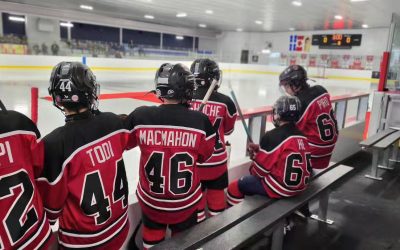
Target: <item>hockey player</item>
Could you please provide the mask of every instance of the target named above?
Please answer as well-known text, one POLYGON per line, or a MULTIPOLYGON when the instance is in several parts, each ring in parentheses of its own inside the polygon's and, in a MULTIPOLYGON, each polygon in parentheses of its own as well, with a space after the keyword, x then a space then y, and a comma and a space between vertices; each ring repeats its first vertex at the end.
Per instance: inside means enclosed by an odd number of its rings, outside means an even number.
POLYGON ((212 155, 215 142, 215 132, 206 115, 189 109, 189 104, 192 99, 194 86, 194 78, 188 68, 181 64, 165 64, 161 65, 155 76, 156 94, 164 103, 159 106, 146 106, 137 108, 125 119, 128 129, 133 131, 130 137, 130 147, 139 146, 141 153, 138 187, 136 193, 142 210, 143 232, 142 230, 144 248, 147 249, 162 241, 165 236, 167 226, 171 228, 173 235, 197 223, 197 216, 199 203, 202 198, 202 192, 200 180, 196 164, 204 162, 212 155))
POLYGON ((44 167, 42 177, 37 180, 44 202, 45 208, 51 222, 59 218, 58 240, 61 248, 70 248, 119 249, 125 241, 129 228, 129 224, 127 211, 128 205, 128 186, 122 154, 126 148, 129 133, 124 128, 123 122, 116 114, 97 112, 98 86, 94 75, 88 67, 78 62, 62 62, 54 67, 50 80, 49 92, 56 107, 63 111, 66 117, 66 124, 54 130, 42 140, 44 151, 44 167))
POLYGON ((305 190, 308 184, 311 169, 310 162, 310 149, 306 138, 296 127, 295 123, 298 119, 300 115, 300 101, 295 97, 282 96, 278 99, 273 107, 273 122, 276 128, 268 132, 263 136, 259 145, 254 144, 250 150, 251 156, 253 160, 250 170, 251 175, 241 177, 241 178, 230 183, 228 189, 228 204, 232 206, 242 201, 245 195, 252 195, 256 194, 266 196, 270 198, 282 198, 294 196, 305 190))
POLYGON ((300 99, 302 107, 300 118, 296 125, 299 130, 308 138, 311 151, 311 160, 312 168, 317 169, 322 169, 328 167, 329 163, 338 135, 337 123, 330 99, 330 95, 324 87, 317 85, 310 87, 306 80, 308 80, 306 71, 302 66, 296 65, 292 65, 287 68, 280 74, 279 78, 280 82, 279 85, 284 89, 286 93, 292 96, 296 96, 300 99))
MULTIPOLYGON (((217 134, 213 156, 207 162, 198 164, 200 175, 202 179, 202 184, 204 191, 203 206, 207 205, 209 213, 212 216, 222 212, 226 206, 226 202, 224 189, 228 186, 228 172, 227 168, 228 156, 224 136, 233 133, 235 123, 237 116, 237 111, 234 103, 229 97, 217 91, 221 83, 221 72, 218 65, 215 61, 208 59, 197 59, 192 64, 190 70, 195 76, 197 88, 194 94, 194 99, 192 103, 192 109, 198 110, 200 105, 210 86, 213 80, 219 82, 215 87, 213 92, 203 109, 202 112, 208 116, 217 134)), ((205 219, 205 214, 203 211, 198 218, 199 222, 205 219)))
POLYGON ((1 209, 0 214, 0 219, 3 223, 0 226, 0 249, 46 249, 51 244, 50 240, 52 235, 51 229, 43 207, 42 200, 39 194, 34 180, 38 177, 41 170, 38 168, 36 154, 37 141, 41 136, 35 124, 28 118, 22 114, 14 111, 7 111, 0 100, 0 205, 1 209))

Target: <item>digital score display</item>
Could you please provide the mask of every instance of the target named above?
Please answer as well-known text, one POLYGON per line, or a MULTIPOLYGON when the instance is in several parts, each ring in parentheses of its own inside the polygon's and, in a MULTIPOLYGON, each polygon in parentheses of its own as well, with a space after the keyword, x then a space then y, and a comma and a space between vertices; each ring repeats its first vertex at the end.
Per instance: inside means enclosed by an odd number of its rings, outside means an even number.
POLYGON ((312 45, 320 46, 319 47, 319 48, 324 48, 335 49, 333 48, 342 49, 349 49, 353 46, 359 46, 361 45, 361 41, 362 35, 360 34, 324 34, 320 35, 313 35, 312 38, 312 45))

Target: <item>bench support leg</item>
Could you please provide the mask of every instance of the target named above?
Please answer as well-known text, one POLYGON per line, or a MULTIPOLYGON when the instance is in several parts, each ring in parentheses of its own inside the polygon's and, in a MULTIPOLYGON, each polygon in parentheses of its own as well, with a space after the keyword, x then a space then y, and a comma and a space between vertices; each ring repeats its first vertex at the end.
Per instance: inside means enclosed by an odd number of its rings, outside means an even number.
POLYGON ((285 219, 283 219, 276 225, 274 230, 272 234, 272 241, 271 250, 282 250, 283 248, 284 230, 285 223, 285 219))
POLYGON ((400 162, 400 160, 398 160, 399 145, 399 141, 397 141, 393 146, 392 157, 393 158, 389 159, 389 161, 394 162, 400 162))
POLYGON ((382 165, 378 165, 378 169, 379 168, 387 170, 392 170, 395 168, 391 167, 390 168, 389 161, 389 155, 391 150, 391 146, 388 147, 390 148, 385 149, 383 153, 382 165))
POLYGON ((377 175, 378 169, 378 165, 379 151, 377 149, 373 149, 373 155, 371 169, 371 174, 369 175, 365 175, 365 177, 376 180, 382 180, 382 177, 378 177, 377 175))
POLYGON ((334 223, 334 221, 329 219, 327 219, 327 213, 329 200, 329 196, 330 190, 326 190, 320 195, 319 204, 318 215, 314 214, 311 215, 311 218, 320 222, 323 222, 324 224, 328 224, 330 225, 334 223))

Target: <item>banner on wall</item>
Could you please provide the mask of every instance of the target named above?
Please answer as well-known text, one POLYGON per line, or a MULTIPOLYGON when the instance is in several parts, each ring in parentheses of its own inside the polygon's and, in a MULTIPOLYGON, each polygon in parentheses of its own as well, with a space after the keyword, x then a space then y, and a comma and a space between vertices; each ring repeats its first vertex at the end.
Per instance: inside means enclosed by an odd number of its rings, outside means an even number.
POLYGON ((290 35, 289 41, 290 39, 289 51, 308 52, 310 51, 311 43, 311 38, 307 36, 299 35, 290 35))
POLYGON ((28 54, 28 49, 27 45, 13 44, 0 44, 0 54, 15 54, 24 55, 28 54))

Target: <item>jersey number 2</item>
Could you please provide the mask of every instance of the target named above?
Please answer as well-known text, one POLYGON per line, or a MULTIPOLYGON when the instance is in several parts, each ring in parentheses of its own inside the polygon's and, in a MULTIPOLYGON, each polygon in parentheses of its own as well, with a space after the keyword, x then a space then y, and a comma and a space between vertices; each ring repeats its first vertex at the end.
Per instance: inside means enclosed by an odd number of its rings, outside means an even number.
MULTIPOLYGON (((21 239, 38 221, 38 215, 32 203, 34 188, 28 174, 24 171, 20 170, 0 179, 0 200, 14 197, 15 200, 9 209, 3 221, 6 230, 12 244, 13 245, 21 239), (21 191, 15 192, 17 187, 20 187, 21 191)), ((0 240, 0 249, 3 249, 3 247, 0 240)))

